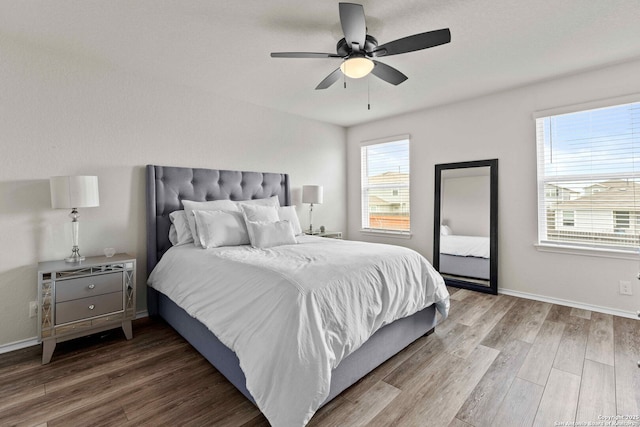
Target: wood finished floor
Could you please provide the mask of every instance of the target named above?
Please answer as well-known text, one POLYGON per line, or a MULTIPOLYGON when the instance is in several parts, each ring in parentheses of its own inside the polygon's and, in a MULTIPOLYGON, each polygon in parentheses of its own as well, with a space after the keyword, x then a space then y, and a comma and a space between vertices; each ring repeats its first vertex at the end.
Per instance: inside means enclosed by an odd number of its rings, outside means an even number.
MULTIPOLYGON (((451 288, 452 306, 449 318, 436 328, 436 332, 415 342, 322 408, 310 422, 309 426, 554 426, 555 422, 599 422, 599 416, 640 415, 640 321, 502 295, 492 296, 451 288)), ((126 342, 121 330, 59 344, 49 365, 41 366, 40 346, 0 355, 0 425, 85 426, 191 425, 198 426, 268 426, 267 422, 257 409, 171 328, 159 320, 141 319, 134 323, 134 339, 126 342)), ((626 425, 640 426, 640 419, 626 425)))

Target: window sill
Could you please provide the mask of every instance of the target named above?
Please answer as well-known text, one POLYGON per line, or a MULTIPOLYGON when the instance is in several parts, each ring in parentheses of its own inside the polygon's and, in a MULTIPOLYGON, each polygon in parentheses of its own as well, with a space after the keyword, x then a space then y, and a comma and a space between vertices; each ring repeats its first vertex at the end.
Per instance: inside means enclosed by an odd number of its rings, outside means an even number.
POLYGON ((543 252, 559 253, 583 256, 587 256, 605 258, 609 258, 633 260, 639 260, 638 250, 628 251, 623 250, 607 249, 586 248, 571 246, 536 243, 534 246, 538 251, 543 252))
POLYGON ((397 231, 381 230, 361 229, 360 231, 362 234, 381 237, 387 237, 407 239, 411 239, 412 235, 411 232, 403 232, 397 231))

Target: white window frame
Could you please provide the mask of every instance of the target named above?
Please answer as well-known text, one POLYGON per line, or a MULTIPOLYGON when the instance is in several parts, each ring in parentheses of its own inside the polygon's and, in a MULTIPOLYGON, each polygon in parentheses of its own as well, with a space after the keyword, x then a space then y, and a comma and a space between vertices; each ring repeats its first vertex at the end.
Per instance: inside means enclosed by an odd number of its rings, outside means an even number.
POLYGON ((360 232, 367 234, 384 235, 391 237, 411 238, 411 196, 410 192, 411 170, 411 139, 409 134, 399 135, 361 142, 360 146, 361 180, 360 186, 361 192, 361 227, 360 232), (405 140, 409 141, 409 182, 405 185, 392 184, 392 188, 406 188, 409 195, 409 230, 385 229, 371 228, 368 223, 369 215, 368 195, 367 188, 387 188, 390 186, 370 186, 364 181, 364 177, 367 176, 366 165, 362 157, 362 148, 369 146, 405 140))
MULTIPOLYGON (((538 167, 538 241, 534 246, 540 251, 592 256, 607 258, 630 259, 637 259, 639 249, 635 247, 630 247, 626 248, 617 246, 609 247, 602 246, 598 247, 584 247, 580 245, 573 245, 569 243, 549 243, 548 241, 542 242, 540 236, 546 232, 546 220, 541 217, 541 210, 540 205, 545 194, 545 182, 542 170, 540 170, 539 151, 536 157, 538 167)), ((599 100, 585 103, 566 106, 543 110, 533 113, 533 118, 537 125, 537 120, 548 117, 557 115, 574 113, 601 108, 613 107, 625 104, 636 103, 640 102, 640 93, 599 100)), ((632 221, 633 211, 630 216, 630 222, 632 221)))

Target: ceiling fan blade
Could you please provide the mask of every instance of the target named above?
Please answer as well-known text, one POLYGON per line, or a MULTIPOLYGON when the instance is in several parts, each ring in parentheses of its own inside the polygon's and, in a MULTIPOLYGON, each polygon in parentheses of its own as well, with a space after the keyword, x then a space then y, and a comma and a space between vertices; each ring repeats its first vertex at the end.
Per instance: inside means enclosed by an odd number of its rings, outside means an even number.
POLYGON ((395 40, 380 46, 373 52, 376 57, 387 56, 405 53, 424 49, 448 43, 451 41, 451 37, 450 30, 447 28, 418 34, 395 40))
POLYGON ((270 57, 277 58, 342 58, 338 54, 323 53, 299 52, 272 52, 270 57))
POLYGON ((325 89, 329 87, 337 81, 342 75, 340 68, 338 68, 331 73, 323 80, 319 83, 317 87, 315 88, 316 90, 325 89))
POLYGON ((408 77, 396 69, 390 66, 380 62, 373 60, 375 65, 371 73, 383 80, 394 85, 398 85, 408 79, 408 77))
POLYGON ((363 6, 358 4, 348 3, 339 3, 339 12, 342 29, 349 47, 354 47, 354 43, 358 45, 353 49, 356 51, 364 50, 366 35, 366 24, 363 6))

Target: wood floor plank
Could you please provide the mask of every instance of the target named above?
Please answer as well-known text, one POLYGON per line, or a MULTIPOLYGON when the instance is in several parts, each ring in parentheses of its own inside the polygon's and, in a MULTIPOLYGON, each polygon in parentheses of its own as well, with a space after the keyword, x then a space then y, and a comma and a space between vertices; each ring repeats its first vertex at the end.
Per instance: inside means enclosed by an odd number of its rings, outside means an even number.
POLYGON ((597 362, 613 366, 614 362, 614 350, 613 327, 613 316, 608 314, 598 313, 592 313, 590 329, 588 338, 585 358, 597 362))
POLYGON ((454 418, 450 424, 449 423, 448 427, 473 427, 473 426, 462 421, 456 418, 454 418))
POLYGON ((518 324, 511 337, 513 339, 517 339, 525 342, 532 343, 534 342, 542 325, 552 306, 552 304, 537 301, 533 301, 530 309, 525 318, 518 324))
POLYGON ((544 387, 550 372, 552 368, 556 353, 562 337, 565 325, 561 323, 545 321, 542 326, 517 376, 521 378, 544 387))
POLYGON ((441 367, 435 367, 428 375, 429 379, 423 382, 417 390, 410 390, 400 387, 402 393, 372 420, 371 425, 386 425, 423 426, 427 419, 431 425, 448 425, 453 419, 468 396, 489 368, 499 353, 497 350, 482 346, 478 346, 471 357, 467 359, 462 359, 452 356, 445 358, 441 367))
POLYGON ((451 300, 461 301, 465 299, 467 296, 472 295, 472 291, 471 291, 464 289, 456 288, 448 286, 447 285, 447 289, 450 295, 451 300))
POLYGON ((511 427, 520 426, 531 426, 534 421, 539 403, 543 393, 544 387, 519 378, 515 378, 504 399, 498 409, 492 425, 497 426, 507 426, 511 427))
POLYGON ((98 405, 96 406, 84 407, 78 410, 64 414, 56 418, 47 421, 46 427, 90 427, 108 427, 116 425, 122 425, 128 422, 127 418, 122 408, 105 405, 98 405))
POLYGON ((354 403, 349 401, 343 411, 333 413, 323 419, 322 426, 344 426, 357 427, 366 425, 402 392, 400 390, 380 380, 376 385, 369 390, 359 401, 354 403))
POLYGON ((508 343, 500 353, 486 373, 467 399, 457 414, 455 418, 477 427, 490 427, 498 409, 498 405, 502 402, 528 353, 531 345, 517 340, 508 343))
POLYGON ((619 317, 614 317, 615 368, 616 400, 617 414, 640 414, 640 366, 637 365, 640 363, 640 321, 632 319, 619 317))
POLYGON ((545 320, 555 322, 565 323, 569 323, 571 319, 571 307, 553 304, 545 320))
POLYGON ((576 418, 576 422, 587 423, 589 422, 594 423, 600 421, 599 416, 612 416, 616 414, 615 379, 614 367, 610 365, 586 359, 584 366, 580 390, 580 394, 576 418))
POLYGON ((579 317, 572 317, 565 326, 561 341, 555 358, 552 367, 580 376, 582 375, 583 366, 590 323, 587 319, 579 317))
POLYGON ((592 312, 588 310, 576 308, 572 308, 571 311, 570 315, 573 316, 583 318, 587 320, 591 320, 591 314, 592 312))
POLYGON ((460 334, 455 343, 448 347, 447 351, 456 356, 463 358, 467 358, 472 352, 503 317, 508 312, 515 302, 515 298, 504 295, 493 297, 493 303, 490 307, 490 309, 485 311, 482 316, 474 320, 472 324, 460 334))
POLYGON ((533 301, 525 299, 518 298, 514 305, 496 325, 489 334, 485 337, 481 343, 481 345, 501 350, 508 342, 513 341, 512 336, 516 327, 527 318, 529 312, 533 306, 533 301))
POLYGON ((493 305, 503 296, 498 296, 486 294, 475 293, 472 297, 465 298, 463 302, 469 302, 470 304, 465 310, 461 310, 455 313, 453 319, 458 323, 469 326, 474 325, 477 321, 485 316, 485 314, 492 310, 493 305))
POLYGON ((534 422, 534 427, 542 427, 553 426, 555 422, 567 422, 571 423, 575 421, 577 407, 580 389, 581 376, 573 374, 556 369, 552 369, 539 406, 534 422))
POLYGON ((361 397, 365 393, 378 382, 395 370, 402 367, 407 361, 411 357, 419 353, 424 357, 429 358, 437 352, 443 351, 442 342, 438 340, 434 333, 427 337, 422 337, 412 343, 399 353, 376 368, 376 369, 343 392, 341 396, 352 402, 357 402, 361 397), (424 345, 429 347, 423 349, 424 345))

